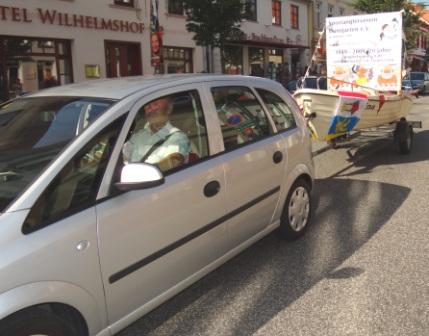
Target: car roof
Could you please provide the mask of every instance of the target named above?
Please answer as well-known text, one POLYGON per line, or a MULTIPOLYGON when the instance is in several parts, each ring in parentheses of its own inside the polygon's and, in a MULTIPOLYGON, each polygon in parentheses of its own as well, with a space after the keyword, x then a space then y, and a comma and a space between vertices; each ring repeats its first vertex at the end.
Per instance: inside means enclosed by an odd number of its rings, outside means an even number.
POLYGON ((154 87, 154 86, 167 87, 172 85, 187 84, 198 82, 221 80, 223 81, 230 80, 236 81, 241 80, 263 81, 265 84, 272 85, 276 82, 267 79, 249 76, 194 74, 182 74, 178 75, 158 75, 146 76, 124 77, 112 79, 103 79, 87 81, 42 90, 26 97, 62 96, 79 96, 99 98, 122 99, 134 93, 154 87))

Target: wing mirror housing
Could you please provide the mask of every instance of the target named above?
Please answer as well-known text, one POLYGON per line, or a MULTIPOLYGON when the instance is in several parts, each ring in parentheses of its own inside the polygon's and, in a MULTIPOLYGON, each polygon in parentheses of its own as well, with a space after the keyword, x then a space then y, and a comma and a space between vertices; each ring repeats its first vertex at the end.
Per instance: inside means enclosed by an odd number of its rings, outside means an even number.
POLYGON ((115 183, 115 187, 119 190, 124 191, 145 189, 155 187, 163 184, 165 180, 163 175, 161 171, 155 166, 150 164, 142 163, 130 163, 132 164, 127 164, 122 168, 120 182, 115 183))

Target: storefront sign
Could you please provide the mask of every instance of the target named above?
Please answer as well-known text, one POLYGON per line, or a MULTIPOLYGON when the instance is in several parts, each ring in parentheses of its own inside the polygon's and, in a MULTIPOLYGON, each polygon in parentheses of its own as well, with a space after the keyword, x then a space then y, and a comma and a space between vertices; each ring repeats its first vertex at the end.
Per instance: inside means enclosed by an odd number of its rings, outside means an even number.
POLYGON ((264 34, 256 35, 258 34, 253 33, 249 35, 248 35, 247 39, 251 41, 260 42, 279 43, 284 43, 284 39, 279 38, 276 36, 268 36, 264 34))
POLYGON ((329 88, 334 89, 351 89, 352 85, 357 89, 366 92, 368 88, 377 90, 386 91, 393 90, 398 92, 401 88, 401 57, 402 35, 402 14, 397 12, 361 15, 345 17, 331 17, 326 19, 327 35, 327 67, 329 79, 329 88))
POLYGON ((27 8, 0 6, 0 21, 7 21, 27 23, 32 23, 35 19, 39 20, 42 24, 46 24, 87 29, 104 30, 119 32, 139 33, 143 33, 144 28, 144 24, 140 22, 133 22, 115 19, 109 19, 92 16, 66 13, 55 10, 50 10, 38 8, 36 12, 32 14, 27 8))
POLYGON ((100 78, 100 65, 96 64, 86 64, 85 67, 85 74, 86 78, 100 78))

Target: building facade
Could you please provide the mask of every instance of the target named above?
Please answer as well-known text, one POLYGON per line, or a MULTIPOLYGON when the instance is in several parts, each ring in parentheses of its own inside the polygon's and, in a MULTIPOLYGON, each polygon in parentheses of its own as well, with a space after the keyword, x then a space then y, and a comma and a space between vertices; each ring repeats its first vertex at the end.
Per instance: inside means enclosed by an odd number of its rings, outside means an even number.
MULTIPOLYGON (((0 102, 26 92, 31 92, 52 86, 98 78, 155 74, 155 69, 151 59, 151 48, 161 48, 162 66, 161 73, 203 72, 206 68, 204 48, 196 46, 191 33, 187 32, 183 5, 180 0, 158 0, 159 24, 161 28, 162 44, 153 42, 151 31, 151 0, 0 0, 0 102)), ((312 36, 312 2, 307 0, 246 0, 248 5, 242 25, 245 38, 228 46, 223 69, 219 52, 214 59, 215 71, 220 72, 262 76, 283 81, 283 77, 303 72, 309 61, 312 36)))
POLYGON ((427 53, 428 47, 429 25, 429 11, 422 7, 417 5, 414 6, 414 12, 421 17, 419 17, 419 22, 418 33, 415 42, 415 48, 411 50, 407 50, 407 63, 409 66, 409 70, 416 71, 428 71, 428 57, 427 53))
POLYGON ((243 14, 245 18, 241 24, 241 28, 244 33, 244 38, 228 46, 225 53, 224 69, 220 69, 225 73, 251 75, 265 77, 285 83, 290 78, 303 73, 310 59, 310 42, 312 38, 312 14, 310 1, 268 0, 247 0, 250 5, 247 6, 248 10, 243 14))
POLYGON ((150 60, 147 60, 145 49, 149 42, 149 36, 146 32, 148 19, 144 7, 137 2, 135 7, 128 6, 127 1, 79 0, 54 0, 48 1, 0 0, 0 90, 3 99, 13 96, 16 90, 30 92, 55 85, 60 85, 92 78, 139 75, 150 71, 150 60))

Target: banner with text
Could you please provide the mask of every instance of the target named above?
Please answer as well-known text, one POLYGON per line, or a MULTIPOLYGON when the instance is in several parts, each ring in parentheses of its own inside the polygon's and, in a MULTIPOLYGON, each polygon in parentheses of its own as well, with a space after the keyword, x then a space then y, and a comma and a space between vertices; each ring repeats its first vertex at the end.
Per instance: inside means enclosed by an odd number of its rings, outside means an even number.
POLYGON ((384 13, 339 17, 330 17, 326 19, 327 66, 329 90, 356 90, 371 94, 372 90, 385 91, 399 91, 401 87, 402 24, 402 12, 384 13))

